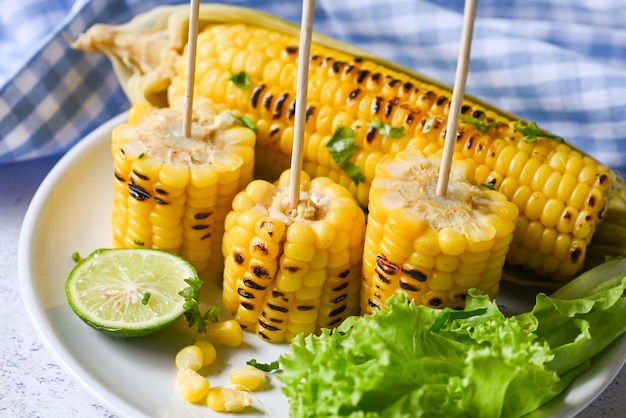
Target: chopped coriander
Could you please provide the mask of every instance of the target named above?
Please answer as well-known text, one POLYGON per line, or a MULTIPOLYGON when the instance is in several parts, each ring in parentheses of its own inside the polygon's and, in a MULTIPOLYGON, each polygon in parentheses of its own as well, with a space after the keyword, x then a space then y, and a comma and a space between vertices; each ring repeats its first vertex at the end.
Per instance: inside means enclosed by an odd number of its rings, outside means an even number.
POLYGON ((376 117, 374 119, 368 126, 375 128, 383 137, 387 137, 397 139, 404 137, 405 134, 404 127, 393 127, 389 124, 385 124, 380 118, 376 117))
POLYGON ((353 144, 356 137, 355 131, 343 125, 338 125, 332 136, 326 145, 326 147, 330 153, 333 159, 344 172, 346 172, 355 184, 365 180, 365 176, 361 172, 359 168, 349 161, 357 150, 357 146, 353 144))
POLYGON ((540 138, 549 138, 561 140, 561 138, 555 135, 546 132, 538 128, 536 122, 531 121, 526 124, 519 120, 514 123, 514 130, 522 134, 524 142, 532 143, 536 142, 540 138))
POLYGON ((422 133, 426 134, 427 133, 432 129, 434 122, 435 117, 434 116, 430 116, 425 122, 423 127, 422 129, 422 133))
POLYGON ((280 365, 278 360, 272 362, 268 364, 269 363, 259 363, 256 359, 252 359, 246 362, 247 366, 248 365, 256 368, 263 371, 268 372, 274 371, 279 369, 280 365))
POLYGON ((495 190, 495 185, 491 183, 483 183, 479 186, 484 187, 490 190, 495 190))
POLYGON ((235 86, 243 90, 246 90, 252 86, 252 81, 250 77, 246 72, 242 71, 235 73, 230 72, 231 76, 229 80, 233 82, 235 86))
POLYGON ((145 245, 146 244, 142 241, 138 240, 134 240, 133 243, 136 245, 141 247, 145 245))
POLYGON ((256 126, 254 124, 247 116, 240 116, 232 115, 238 123, 239 123, 243 126, 250 129, 256 133, 258 130, 256 126))
POLYGON ((483 120, 465 115, 460 115, 460 121, 474 125, 479 132, 484 133, 488 132, 490 129, 495 128, 501 125, 502 123, 498 121, 490 124, 485 123, 483 120))
POLYGON ((142 152, 138 155, 138 159, 143 159, 145 157, 145 153, 143 152, 142 152))
POLYGON ((149 292, 145 292, 143 296, 141 302, 143 305, 147 305, 148 302, 151 296, 151 293, 149 292))
POLYGON ((78 262, 81 260, 80 254, 77 252, 73 252, 71 256, 71 259, 75 262, 77 263, 78 262))
POLYGON ((207 321, 214 322, 214 323, 218 321, 218 316, 221 311, 219 307, 213 306, 211 307, 202 315, 198 301, 200 289, 202 285, 202 281, 197 278, 189 278, 184 281, 189 285, 177 294, 179 294, 185 298, 184 307, 184 316, 189 326, 190 327, 197 326, 198 333, 206 332, 207 321))

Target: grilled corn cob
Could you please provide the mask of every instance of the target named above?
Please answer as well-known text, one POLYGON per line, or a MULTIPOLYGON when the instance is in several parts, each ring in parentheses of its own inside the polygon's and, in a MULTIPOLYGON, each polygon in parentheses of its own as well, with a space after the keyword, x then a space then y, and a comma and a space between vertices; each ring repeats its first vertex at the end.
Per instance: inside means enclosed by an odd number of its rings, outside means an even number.
MULTIPOLYGON (((588 266, 602 262, 606 255, 626 255, 623 238, 613 245, 612 230, 626 231, 623 179, 601 164, 557 138, 553 138, 533 125, 467 96, 456 142, 456 158, 473 160, 476 165, 475 184, 489 184, 517 204, 520 214, 507 259, 509 265, 525 267, 507 269, 504 276, 509 280, 534 285, 557 286, 579 272, 586 261, 588 266), (595 228, 603 217, 602 228, 595 228)), ((312 49, 305 140, 304 170, 312 176, 327 176, 349 189, 363 207, 367 207, 370 187, 378 161, 385 156, 393 156, 410 145, 430 156, 442 149, 451 92, 449 88, 414 72, 332 39, 315 34, 312 49), (358 170, 352 176, 342 169, 327 148, 339 124, 349 128, 354 135, 354 153, 347 160, 358 170)), ((293 128, 298 27, 252 9, 203 5, 201 16, 203 30, 199 37, 196 92, 254 122, 258 130, 256 173, 272 180, 289 165, 293 128), (238 73, 247 75, 250 84, 243 88, 231 79, 238 73)), ((124 27, 99 28, 80 37, 75 46, 90 50, 100 50, 113 60, 123 85, 132 101, 173 102, 182 97, 184 81, 184 60, 184 40, 181 35, 186 11, 162 11, 170 19, 156 19, 169 24, 144 30, 146 19, 124 27), (162 48, 144 48, 146 42, 161 44, 162 48), (158 51, 158 55, 145 54, 145 50, 158 51)))
POLYGON ((274 342, 290 341, 298 333, 310 334, 318 332, 320 328, 333 328, 348 316, 358 314, 362 255, 365 230, 365 216, 354 199, 346 189, 325 177, 310 179, 306 172, 302 174, 300 199, 297 209, 290 208, 288 196, 291 170, 286 170, 275 184, 256 179, 234 198, 231 212, 226 219, 222 250, 225 261, 222 301, 224 306, 246 330, 254 332, 267 341, 274 342))
POLYGON ((112 217, 114 247, 156 247, 179 254, 191 262, 203 279, 219 279, 223 263, 221 255, 221 241, 223 233, 223 223, 233 197, 253 178, 255 136, 252 130, 239 126, 229 114, 214 114, 211 107, 199 105, 196 109, 190 139, 182 136, 182 111, 170 108, 156 109, 147 104, 137 104, 130 109, 128 122, 116 127, 112 134, 112 148, 115 178, 112 217))
POLYGON ((415 303, 438 307, 463 308, 469 288, 477 288, 494 299, 499 290, 499 284, 507 252, 513 237, 518 208, 500 192, 479 187, 471 183, 476 165, 466 160, 454 160, 447 194, 438 197, 436 190, 440 159, 435 156, 427 157, 417 149, 409 148, 391 158, 387 157, 378 164, 370 192, 369 209, 363 260, 363 279, 361 297, 361 311, 368 314, 373 307, 381 307, 388 297, 400 291, 406 293, 415 303))

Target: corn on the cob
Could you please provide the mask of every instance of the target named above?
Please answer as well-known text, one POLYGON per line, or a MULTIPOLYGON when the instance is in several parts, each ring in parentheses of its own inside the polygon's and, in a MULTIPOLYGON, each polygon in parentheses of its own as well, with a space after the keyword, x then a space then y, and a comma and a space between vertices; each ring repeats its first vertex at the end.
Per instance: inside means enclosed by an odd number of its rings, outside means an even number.
POLYGON ((112 215, 114 245, 120 247, 156 247, 179 254, 187 259, 204 279, 219 279, 223 263, 221 255, 221 240, 223 233, 223 223, 233 197, 253 178, 255 134, 252 130, 239 126, 229 114, 214 115, 212 108, 200 104, 196 109, 190 139, 182 135, 182 111, 170 108, 157 109, 145 104, 132 106, 128 122, 116 127, 112 134, 112 150, 114 162, 114 197, 112 215))
POLYGON ((269 342, 289 341, 298 333, 310 334, 318 332, 320 328, 332 328, 348 316, 359 314, 359 295, 365 222, 364 214, 348 191, 328 178, 320 177, 311 180, 306 173, 302 173, 301 190, 298 207, 292 209, 288 198, 290 170, 286 170, 276 184, 256 179, 234 198, 231 212, 227 215, 223 245, 225 262, 222 300, 225 307, 246 330, 254 332, 269 342))
MULTIPOLYGON (((610 245, 613 224, 624 230, 625 200, 621 178, 585 154, 537 129, 530 123, 518 123, 515 117, 466 96, 456 147, 456 158, 473 160, 476 164, 475 184, 488 183, 518 205, 520 215, 507 259, 509 264, 522 266, 543 276, 540 280, 517 269, 507 271, 506 277, 510 280, 537 285, 566 281, 580 271, 585 261, 590 265, 603 261, 605 255, 626 255, 623 239, 616 245, 610 245), (602 228, 595 227, 603 216, 602 228)), ((326 176, 347 187, 364 208, 368 204, 369 187, 379 160, 385 156, 392 156, 411 145, 429 155, 441 151, 449 106, 450 89, 407 69, 402 68, 335 40, 314 34, 309 79, 309 97, 305 138, 304 170, 312 176, 326 176), (335 163, 326 146, 339 124, 351 128, 354 133, 356 150, 350 159, 364 177, 353 179, 335 163), (388 135, 394 129, 403 135, 388 135)), ((251 9, 203 5, 201 16, 204 29, 199 38, 196 92, 253 120, 258 129, 257 172, 271 179, 288 166, 293 134, 293 113, 298 27, 251 9), (251 82, 250 87, 242 88, 231 81, 232 73, 247 73, 251 82)), ((182 96, 184 82, 183 59, 173 59, 173 55, 184 55, 179 27, 185 19, 172 13, 171 26, 145 32, 131 28, 113 28, 114 36, 102 36, 102 26, 97 32, 84 34, 75 46, 103 51, 121 68, 130 58, 132 77, 128 78, 129 68, 117 72, 132 100, 165 101, 165 91, 171 103, 182 96), (145 57, 142 36, 150 43, 159 35, 166 55, 145 57), (114 42, 130 36, 134 42, 114 42)))
POLYGON ((438 196, 436 190, 440 159, 434 156, 427 157, 415 148, 408 148, 392 158, 385 158, 378 164, 371 188, 363 262, 363 279, 361 297, 361 309, 363 313, 371 312, 372 307, 380 307, 388 297, 397 292, 405 292, 415 303, 438 307, 462 308, 469 289, 476 288, 493 298, 496 296, 508 247, 512 240, 518 208, 501 193, 471 184, 476 165, 464 160, 453 161, 448 191, 444 196, 438 196))

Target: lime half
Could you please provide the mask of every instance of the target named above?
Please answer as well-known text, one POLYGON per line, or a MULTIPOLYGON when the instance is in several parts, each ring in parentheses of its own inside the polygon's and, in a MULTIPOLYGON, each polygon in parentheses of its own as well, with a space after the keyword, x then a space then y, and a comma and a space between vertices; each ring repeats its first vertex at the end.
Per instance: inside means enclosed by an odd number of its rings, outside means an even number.
POLYGON ((184 312, 185 298, 178 293, 187 287, 186 279, 197 279, 197 273, 191 264, 178 256, 161 250, 127 248, 122 249, 100 249, 93 252, 74 267, 67 278, 65 286, 68 302, 75 313, 85 322, 96 329, 118 337, 140 337, 157 331, 176 321, 184 312))

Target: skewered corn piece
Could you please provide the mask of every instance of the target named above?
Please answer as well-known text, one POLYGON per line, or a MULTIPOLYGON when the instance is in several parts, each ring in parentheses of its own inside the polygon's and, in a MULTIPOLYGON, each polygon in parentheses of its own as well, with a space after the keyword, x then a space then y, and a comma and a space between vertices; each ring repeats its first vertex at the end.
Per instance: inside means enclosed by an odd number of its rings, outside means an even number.
MULTIPOLYGON (((557 284, 571 279, 584 267, 603 262, 606 255, 626 255, 624 240, 612 238, 615 230, 626 231, 626 199, 622 178, 580 151, 540 130, 531 123, 518 122, 516 117, 467 97, 462 104, 462 116, 456 143, 456 158, 474 160, 476 167, 475 184, 488 183, 517 204, 520 214, 507 262, 538 274, 545 284, 557 284)), ((367 207, 370 187, 378 161, 385 156, 393 156, 410 145, 431 156, 443 149, 451 89, 410 70, 361 52, 346 53, 337 48, 355 51, 351 46, 322 39, 313 43, 311 53, 303 168, 310 176, 326 176, 347 187, 363 207, 367 207), (354 152, 348 159, 358 170, 352 176, 340 168, 325 147, 341 124, 354 133, 354 152)), ((210 15, 198 39, 195 93, 250 119, 258 129, 256 168, 258 174, 272 180, 289 165, 293 134, 296 69, 298 51, 297 26, 290 34, 276 31, 273 27, 287 28, 284 22, 271 16, 258 17, 259 11, 238 9, 238 16, 253 16, 260 26, 235 21, 224 7, 205 5, 203 10, 210 15), (233 80, 233 74, 244 74, 245 85, 233 80)), ((135 91, 140 84, 120 78, 134 100, 178 101, 184 96, 186 51, 182 50, 175 26, 145 33, 128 27, 98 27, 81 36, 74 46, 88 50, 100 50, 115 61, 127 63, 129 56, 133 58, 131 69, 135 77, 144 80, 141 91, 135 91), (147 44, 161 43, 164 54, 145 54, 147 44), (172 59, 179 52, 180 60, 172 59)), ((540 284, 536 277, 518 269, 506 272, 510 280, 540 284)))
POLYGON ((225 263, 222 299, 225 307, 244 328, 271 342, 289 341, 298 333, 310 334, 318 332, 320 328, 333 328, 348 316, 358 314, 361 264, 365 226, 365 216, 355 200, 345 188, 325 177, 310 178, 306 173, 302 173, 298 208, 291 208, 289 198, 290 170, 286 170, 275 184, 262 180, 255 180, 236 196, 226 220, 223 248, 225 263))
POLYGON ((223 262, 220 251, 224 219, 235 194, 251 180, 253 172, 255 133, 241 125, 228 113, 215 114, 212 107, 200 104, 195 108, 190 139, 182 135, 182 111, 174 108, 157 109, 143 103, 130 108, 128 122, 116 127, 112 134, 112 150, 114 162, 114 196, 112 216, 114 245, 118 247, 152 247, 167 250, 185 257, 196 269, 203 279, 219 279, 223 262))
MULTIPOLYGON (((607 168, 558 140, 539 136, 524 139, 523 128, 511 120, 470 101, 465 101, 461 112, 472 122, 461 122, 456 148, 458 158, 472 159, 476 164, 475 184, 488 183, 518 205, 521 214, 508 260, 511 265, 520 265, 558 282, 575 276, 582 269, 586 250, 604 206, 604 193, 613 176, 607 168)), ((385 155, 393 155, 411 144, 428 154, 438 153, 443 147, 450 92, 378 64, 318 45, 312 46, 305 141, 304 169, 312 176, 328 176, 349 189, 362 206, 366 206, 371 182, 377 162, 385 155), (349 127, 354 133, 356 150, 351 160, 364 177, 356 181, 333 161, 326 146, 340 124, 349 127), (397 135, 389 135, 392 128, 397 135)), ((197 77, 199 94, 238 110, 254 121, 258 129, 257 167, 261 173, 288 167, 293 139, 297 38, 254 26, 224 24, 210 26, 199 37, 198 61, 203 63, 197 77), (231 79, 231 73, 244 72, 250 77, 252 85, 246 89, 239 88, 231 79)), ((170 90, 170 100, 177 100, 184 92, 184 60, 181 60, 170 90)))
POLYGON ((445 307, 462 308, 469 288, 476 288, 493 298, 496 296, 508 248, 512 240, 518 209, 516 205, 508 201, 502 193, 471 184, 475 166, 467 161, 454 161, 446 195, 438 196, 436 191, 440 160, 437 156, 427 157, 417 149, 408 148, 392 158, 383 159, 378 165, 371 190, 363 260, 363 279, 361 303, 362 313, 369 313, 374 308, 383 307, 386 299, 397 292, 404 292, 416 303, 438 308, 445 307))

